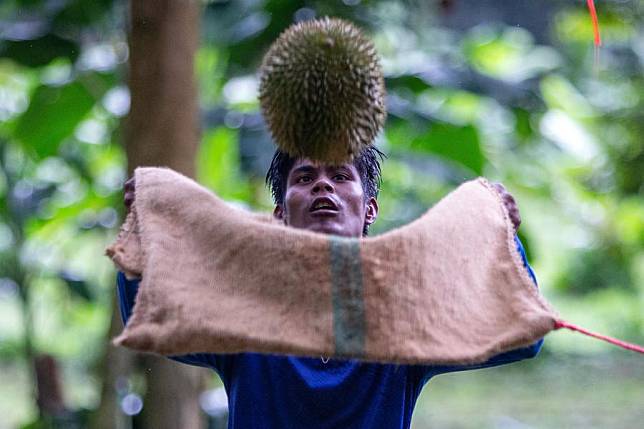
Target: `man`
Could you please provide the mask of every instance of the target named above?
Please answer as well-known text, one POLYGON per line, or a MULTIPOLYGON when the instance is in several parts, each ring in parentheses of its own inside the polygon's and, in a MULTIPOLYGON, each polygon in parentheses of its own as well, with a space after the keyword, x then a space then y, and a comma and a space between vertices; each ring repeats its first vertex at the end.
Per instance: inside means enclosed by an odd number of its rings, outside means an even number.
MULTIPOLYGON (((436 366, 380 364, 334 359, 326 357, 306 358, 245 353, 228 355, 196 354, 174 357, 179 362, 212 368, 220 375, 229 398, 229 428, 409 428, 415 403, 425 383, 432 377, 441 373, 494 366, 536 356, 541 346, 540 341, 531 346, 501 354, 480 365, 460 366, 436 366)), ((377 196, 380 182, 380 162, 383 154, 373 147, 368 147, 353 162, 338 166, 320 164, 306 159, 295 159, 277 150, 266 178, 276 204, 274 216, 288 226, 328 234, 351 237, 367 236, 369 226, 375 222, 378 212, 377 196)), ((118 287, 122 317, 125 324, 131 313, 138 286, 138 280, 129 280, 119 272, 118 287)), ((497 185, 516 228, 521 222, 514 201, 501 185, 497 185)), ((126 206, 134 200, 134 185, 131 181, 126 184, 126 206)), ((518 238, 516 242, 529 274, 534 278, 518 238)))

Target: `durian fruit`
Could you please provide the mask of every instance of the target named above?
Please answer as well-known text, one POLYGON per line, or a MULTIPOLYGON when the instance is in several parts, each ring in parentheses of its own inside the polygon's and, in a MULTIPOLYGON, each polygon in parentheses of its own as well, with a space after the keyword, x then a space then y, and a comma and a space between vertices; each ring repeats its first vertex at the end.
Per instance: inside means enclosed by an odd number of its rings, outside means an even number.
POLYGON ((321 19, 298 23, 285 30, 273 44, 265 56, 260 71, 260 83, 259 96, 262 111, 275 142, 282 150, 295 157, 307 157, 313 160, 338 165, 351 160, 366 146, 372 144, 384 124, 386 116, 384 78, 376 51, 372 43, 352 24, 343 20, 325 17, 321 19))

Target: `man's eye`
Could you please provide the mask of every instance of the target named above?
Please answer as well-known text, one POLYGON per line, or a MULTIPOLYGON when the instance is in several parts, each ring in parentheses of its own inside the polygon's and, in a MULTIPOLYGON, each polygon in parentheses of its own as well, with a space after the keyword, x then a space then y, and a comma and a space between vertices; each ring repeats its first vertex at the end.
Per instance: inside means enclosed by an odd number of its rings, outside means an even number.
POLYGON ((307 183, 311 181, 311 178, 308 176, 302 176, 298 178, 296 182, 299 183, 307 183))
POLYGON ((334 180, 339 181, 343 181, 348 179, 349 178, 345 175, 341 174, 338 174, 334 176, 334 180))

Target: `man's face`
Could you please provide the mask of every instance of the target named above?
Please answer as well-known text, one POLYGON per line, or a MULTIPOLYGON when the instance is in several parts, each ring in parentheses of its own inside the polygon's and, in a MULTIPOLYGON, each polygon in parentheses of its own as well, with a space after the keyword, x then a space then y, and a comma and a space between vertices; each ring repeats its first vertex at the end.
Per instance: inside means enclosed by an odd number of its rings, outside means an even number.
POLYGON ((307 229, 312 231, 350 237, 361 237, 365 223, 371 225, 376 219, 378 208, 375 198, 365 199, 360 176, 355 166, 349 163, 338 166, 330 166, 314 162, 306 159, 296 161, 288 176, 283 206, 276 206, 274 213, 275 217, 283 220, 285 224, 296 228, 307 229))

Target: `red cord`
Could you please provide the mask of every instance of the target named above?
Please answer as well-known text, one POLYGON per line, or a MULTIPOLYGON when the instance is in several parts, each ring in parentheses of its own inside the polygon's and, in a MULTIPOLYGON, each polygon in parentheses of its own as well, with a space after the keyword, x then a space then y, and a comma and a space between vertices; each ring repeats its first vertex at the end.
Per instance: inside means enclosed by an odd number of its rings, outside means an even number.
POLYGON ((599 339, 618 346, 623 348, 629 350, 644 354, 644 347, 634 344, 623 341, 607 336, 589 331, 585 329, 575 325, 562 320, 555 320, 555 329, 566 328, 570 330, 579 332, 585 335, 599 339))
POLYGON ((594 2, 594 0, 587 0, 587 5, 591 16, 593 28, 594 38, 594 45, 597 47, 601 45, 601 41, 598 22, 598 19, 594 2))

